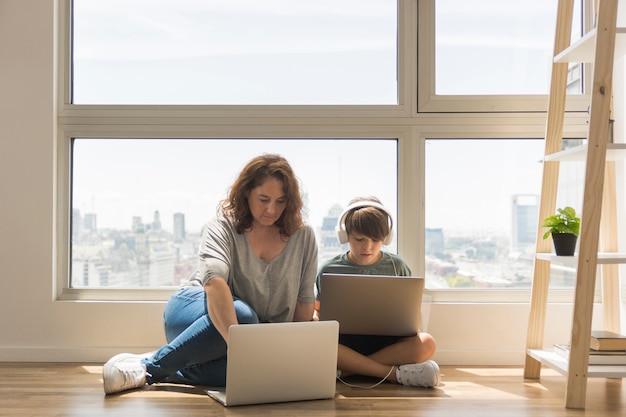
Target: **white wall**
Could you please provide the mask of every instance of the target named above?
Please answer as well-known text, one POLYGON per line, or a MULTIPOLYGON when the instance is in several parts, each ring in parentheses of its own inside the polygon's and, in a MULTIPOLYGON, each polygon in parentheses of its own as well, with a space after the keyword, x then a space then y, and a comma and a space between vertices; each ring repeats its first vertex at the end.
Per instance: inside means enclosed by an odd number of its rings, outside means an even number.
MULTIPOLYGON (((54 196, 55 126, 54 2, 49 0, 0 0, 0 335, 0 361, 103 361, 119 351, 143 352, 152 349, 164 342, 162 323, 163 302, 128 303, 57 301, 53 299, 54 262, 53 253, 54 196)), ((443 364, 523 364, 528 304, 459 304, 443 303, 430 305, 428 329, 437 338, 439 349, 436 359, 443 364)), ((548 310, 549 320, 546 331, 546 345, 569 340, 570 305, 551 305, 548 310)))

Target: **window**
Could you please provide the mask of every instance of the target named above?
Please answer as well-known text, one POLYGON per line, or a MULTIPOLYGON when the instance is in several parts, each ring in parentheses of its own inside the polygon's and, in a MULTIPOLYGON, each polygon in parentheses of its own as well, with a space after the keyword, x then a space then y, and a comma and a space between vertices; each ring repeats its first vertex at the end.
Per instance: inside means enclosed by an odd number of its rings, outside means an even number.
POLYGON ((222 105, 245 104, 397 104, 397 2, 393 0, 297 0, 269 0, 257 1, 235 0, 109 0, 73 0, 73 104, 209 104, 222 105))
MULTIPOLYGON (((495 0, 480 0, 469 2, 461 0, 432 0, 419 2, 418 87, 418 108, 420 112, 499 111, 513 112, 520 111, 546 111, 546 98, 550 85, 557 6, 557 1, 532 0, 521 2, 506 2, 495 0)), ((569 91, 573 93, 585 93, 583 64, 575 63, 570 66, 569 91)), ((572 40, 582 37, 584 20, 583 1, 575 0, 574 5, 574 23, 572 29, 572 40)), ((568 103, 568 110, 584 111, 588 103, 582 96, 568 103)))
POLYGON ((279 153, 288 159, 301 181, 306 217, 317 233, 320 263, 342 251, 335 232, 338 216, 351 199, 358 196, 376 195, 392 212, 396 212, 397 190, 397 141, 392 139, 317 139, 279 140, 257 139, 82 139, 73 140, 72 247, 71 288, 125 288, 177 286, 195 271, 202 226, 215 215, 218 202, 225 197, 228 189, 245 163, 251 158, 265 152, 279 153))
MULTIPOLYGON (((59 291, 76 298, 120 299, 132 290, 176 285, 195 268, 194 241, 244 162, 260 152, 277 152, 287 157, 302 180, 310 221, 317 230, 321 259, 342 250, 334 245, 334 216, 356 195, 377 195, 396 215, 397 239, 389 249, 403 255, 416 273, 426 273, 428 290, 496 288, 528 289, 530 227, 541 184, 542 140, 545 124, 547 78, 551 65, 542 57, 551 54, 554 25, 551 5, 536 2, 512 5, 520 19, 503 28, 529 42, 510 42, 523 48, 504 61, 513 66, 489 65, 489 54, 499 54, 497 45, 475 43, 476 39, 495 39, 504 35, 478 31, 495 27, 476 23, 489 14, 488 24, 503 20, 510 12, 496 1, 475 1, 465 20, 474 25, 467 40, 481 47, 459 60, 456 12, 465 9, 465 3, 448 0, 245 1, 241 0, 123 1, 61 0, 60 77, 58 183, 59 240, 72 243, 57 256, 59 291), (517 23, 542 22, 533 33, 513 29, 517 23), (225 164, 217 175, 205 161, 215 155, 211 162, 225 164), (475 226, 473 236, 466 230, 468 213, 475 226), (457 265, 452 276, 437 265, 457 265), (486 175, 482 169, 502 169, 502 175, 486 175), (499 152, 510 157, 480 159, 499 152), (472 188, 483 200, 467 193, 472 188)), ((568 113, 567 134, 585 131, 586 102, 579 113, 568 113)), ((570 89, 578 92, 585 68, 572 66, 570 89)), ((566 275, 558 285, 569 286, 566 275)))
POLYGON ((508 95, 545 94, 549 91, 551 60, 553 54, 557 1, 534 0, 519 2, 507 2, 492 0, 469 1, 457 0, 436 0, 436 64, 436 95, 508 95))
MULTIPOLYGON (((469 288, 509 289, 531 288, 542 174, 542 163, 545 145, 543 140, 523 139, 431 139, 426 142, 426 275, 428 288, 448 289, 469 288)), ((582 189, 581 164, 568 162, 562 166, 561 187, 557 200, 560 205, 581 206, 582 189)), ((550 285, 559 288, 572 288, 575 280, 574 268, 555 265, 552 270, 550 285)), ((564 140, 564 146, 570 146, 580 140, 564 140)))

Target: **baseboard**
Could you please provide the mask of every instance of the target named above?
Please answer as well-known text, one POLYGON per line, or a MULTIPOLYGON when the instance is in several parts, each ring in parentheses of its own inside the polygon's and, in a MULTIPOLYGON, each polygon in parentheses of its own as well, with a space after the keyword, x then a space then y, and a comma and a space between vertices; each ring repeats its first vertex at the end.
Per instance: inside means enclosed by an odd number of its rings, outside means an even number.
POLYGON ((118 348, 108 347, 104 348, 94 347, 78 347, 74 348, 70 347, 0 347, 0 362, 47 362, 92 363, 100 363, 104 362, 117 353, 126 352, 138 354, 153 351, 158 347, 150 346, 152 347, 122 347, 118 348))
MULTIPOLYGON (((137 353, 138 354, 152 351, 158 348, 154 346, 136 347, 74 347, 0 347, 0 362, 55 362, 100 363, 104 362, 114 355, 121 352, 137 353)), ((515 366, 524 364, 525 357, 524 350, 451 350, 439 349, 433 359, 441 365, 468 366, 515 366)))
POLYGON ((452 350, 438 349, 433 359, 440 365, 463 366, 523 366, 525 361, 525 349, 515 350, 452 350))

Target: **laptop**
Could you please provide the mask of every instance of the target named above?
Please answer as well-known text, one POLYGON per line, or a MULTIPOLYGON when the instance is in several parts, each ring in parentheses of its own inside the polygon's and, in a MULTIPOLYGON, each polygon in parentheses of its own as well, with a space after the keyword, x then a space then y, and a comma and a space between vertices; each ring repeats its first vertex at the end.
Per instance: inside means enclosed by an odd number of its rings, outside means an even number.
POLYGON ((340 324, 340 333, 345 334, 408 336, 416 335, 419 330, 420 315, 425 278, 410 276, 356 275, 324 273, 320 279, 320 320, 337 320, 340 324))
POLYGON ((306 322, 271 323, 234 325, 229 328, 229 337, 226 387, 206 390, 208 395, 225 406, 230 406, 323 399, 334 398, 336 390, 336 380, 338 337, 338 323, 334 321, 312 321, 306 322))

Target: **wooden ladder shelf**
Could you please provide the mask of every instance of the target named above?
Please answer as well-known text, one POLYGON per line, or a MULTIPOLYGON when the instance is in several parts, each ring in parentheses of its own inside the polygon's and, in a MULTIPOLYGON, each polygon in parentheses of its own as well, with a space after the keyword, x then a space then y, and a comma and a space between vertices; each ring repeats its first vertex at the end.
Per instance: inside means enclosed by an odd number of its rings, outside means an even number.
POLYGON ((542 363, 563 373, 567 378, 565 406, 569 408, 585 408, 587 377, 604 377, 619 378, 626 377, 626 366, 589 366, 589 350, 597 266, 601 266, 604 314, 604 325, 607 330, 620 331, 619 308, 619 285, 618 264, 626 262, 626 257, 617 253, 617 220, 615 178, 615 162, 607 159, 607 150, 618 153, 622 159, 626 158, 626 151, 623 144, 609 144, 609 119, 611 115, 613 71, 616 37, 622 30, 616 28, 618 0, 597 0, 597 26, 577 42, 570 46, 574 0, 559 0, 551 83, 547 117, 542 190, 539 211, 539 227, 544 218, 555 213, 559 170, 559 164, 566 159, 558 156, 577 152, 562 152, 562 143, 568 69, 568 62, 591 62, 593 67, 593 75, 587 144, 580 149, 581 160, 586 161, 578 254, 573 262, 577 262, 569 361, 565 360, 547 349, 542 351, 551 263, 561 261, 552 254, 551 239, 542 240, 544 228, 538 227, 527 341, 527 350, 524 373, 526 379, 539 379, 542 363))

